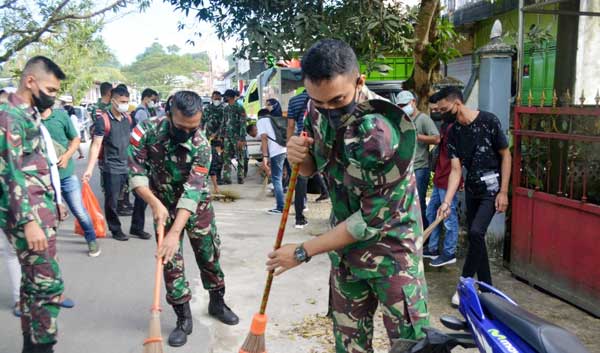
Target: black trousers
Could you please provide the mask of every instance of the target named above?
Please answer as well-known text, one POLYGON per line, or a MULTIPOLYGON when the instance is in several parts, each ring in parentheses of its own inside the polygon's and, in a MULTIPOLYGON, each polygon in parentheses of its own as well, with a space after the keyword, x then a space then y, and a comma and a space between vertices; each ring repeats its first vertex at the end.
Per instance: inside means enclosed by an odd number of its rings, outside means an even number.
MULTIPOLYGON (((117 212, 117 203, 123 187, 126 184, 128 176, 127 174, 114 174, 107 172, 102 172, 102 179, 104 186, 104 191, 105 201, 104 205, 105 215, 109 230, 114 234, 116 232, 122 231, 120 221, 117 212)), ((132 222, 132 229, 143 229, 144 225, 146 203, 136 195, 136 199, 134 205, 134 210, 132 222), (141 225, 141 228, 136 227, 141 225)))
POLYGON ((462 273, 462 277, 472 277, 476 274, 479 281, 492 285, 492 281, 489 262, 485 240, 485 236, 488 227, 495 213, 495 196, 489 196, 475 197, 466 191, 466 203, 469 246, 462 273))
POLYGON ((139 232, 144 231, 145 217, 145 212, 147 207, 147 203, 140 197, 134 191, 133 193, 135 197, 134 201, 134 205, 131 223, 130 233, 135 231, 139 232))
POLYGON ((307 191, 308 178, 299 175, 296 182, 294 200, 295 214, 296 222, 305 220, 303 213, 305 207, 305 203, 307 191))

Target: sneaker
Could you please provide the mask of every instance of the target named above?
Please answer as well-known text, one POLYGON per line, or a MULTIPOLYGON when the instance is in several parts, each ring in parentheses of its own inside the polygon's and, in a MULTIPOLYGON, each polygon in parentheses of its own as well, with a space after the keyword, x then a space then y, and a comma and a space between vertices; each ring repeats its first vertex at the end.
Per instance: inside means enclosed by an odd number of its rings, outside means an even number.
POLYGON ((460 299, 458 293, 459 292, 455 292, 451 299, 451 302, 452 306, 457 307, 460 305, 460 299))
POLYGON ((309 208, 305 206, 303 210, 303 212, 308 212, 309 210, 309 208))
POLYGON ((456 259, 455 255, 441 255, 432 260, 429 265, 433 267, 441 267, 447 265, 456 263, 456 259))
POLYGON ((101 254, 101 250, 96 241, 92 241, 88 243, 88 255, 91 257, 96 257, 100 255, 101 254))
POLYGON ((20 303, 18 302, 14 304, 13 311, 13 315, 16 317, 21 317, 22 313, 20 309, 20 303))
POLYGON ((113 233, 112 235, 113 239, 121 241, 125 241, 129 240, 129 238, 126 234, 119 230, 119 231, 113 233))
POLYGON ((439 254, 437 250, 435 251, 430 251, 429 248, 424 248, 423 251, 423 256, 424 258, 435 259, 439 256, 439 254))
POLYGON ((329 199, 329 195, 327 194, 322 194, 314 201, 318 203, 318 202, 323 201, 329 199))
POLYGON ((282 213, 282 211, 277 209, 273 209, 265 211, 269 214, 274 215, 281 215, 282 213))
POLYGON ((305 226, 308 225, 308 221, 306 219, 302 219, 304 220, 296 221, 295 228, 298 229, 304 229, 305 226))

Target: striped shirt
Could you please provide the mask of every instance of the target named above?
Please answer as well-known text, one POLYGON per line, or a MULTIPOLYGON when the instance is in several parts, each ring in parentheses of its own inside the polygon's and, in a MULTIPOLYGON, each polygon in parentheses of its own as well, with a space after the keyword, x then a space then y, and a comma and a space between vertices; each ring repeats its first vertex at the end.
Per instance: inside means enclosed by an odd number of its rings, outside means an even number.
POLYGON ((288 105, 288 111, 287 115, 288 119, 292 119, 295 120, 296 126, 296 134, 299 135, 303 131, 304 121, 304 117, 307 107, 307 103, 309 99, 308 93, 304 90, 301 94, 295 96, 290 99, 288 105))

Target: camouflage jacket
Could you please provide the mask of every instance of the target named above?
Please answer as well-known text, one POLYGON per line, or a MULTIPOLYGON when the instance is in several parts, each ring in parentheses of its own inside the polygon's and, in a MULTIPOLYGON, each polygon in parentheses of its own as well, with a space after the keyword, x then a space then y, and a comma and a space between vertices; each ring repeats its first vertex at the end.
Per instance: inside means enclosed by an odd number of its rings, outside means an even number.
POLYGON ((111 108, 111 103, 103 103, 99 98, 97 102, 97 103, 93 105, 91 105, 90 110, 91 117, 93 122, 95 122, 100 115, 102 111, 109 111, 111 108))
POLYGON ((186 209, 193 213, 201 206, 209 202, 208 172, 210 167, 211 149, 207 139, 203 132, 199 128, 194 136, 184 143, 178 144, 172 143, 170 139, 170 120, 164 117, 146 120, 134 128, 131 135, 129 151, 130 185, 131 189, 142 186, 148 186, 154 194, 169 210, 173 217, 177 209, 186 209))
POLYGON ((229 105, 228 103, 223 109, 223 122, 222 126, 223 130, 220 134, 230 141, 245 141, 246 135, 247 116, 243 107, 237 104, 229 105))
POLYGON ((222 105, 216 106, 211 103, 205 108, 202 120, 202 126, 205 130, 206 136, 210 138, 211 136, 215 135, 218 137, 223 137, 220 135, 223 124, 223 118, 224 118, 222 105))
POLYGON ((55 193, 51 183, 50 169, 47 159, 46 146, 40 132, 41 118, 29 105, 25 103, 16 94, 10 94, 7 103, 0 106, 0 229, 21 229, 27 222, 36 221, 41 227, 57 227, 57 214, 55 202, 55 193))
POLYGON ((416 142, 415 126, 399 108, 377 96, 365 88, 359 95, 355 111, 333 124, 315 109, 314 104, 310 102, 304 128, 310 137, 315 138, 310 150, 316 166, 327 178, 332 204, 332 211, 339 222, 346 221, 348 232, 358 241, 342 249, 330 253, 332 264, 337 267, 343 263, 357 278, 372 278, 389 276, 404 270, 412 276, 422 276, 420 256, 422 225, 416 192, 414 173, 412 167, 416 142), (336 130, 333 125, 339 126, 336 130))

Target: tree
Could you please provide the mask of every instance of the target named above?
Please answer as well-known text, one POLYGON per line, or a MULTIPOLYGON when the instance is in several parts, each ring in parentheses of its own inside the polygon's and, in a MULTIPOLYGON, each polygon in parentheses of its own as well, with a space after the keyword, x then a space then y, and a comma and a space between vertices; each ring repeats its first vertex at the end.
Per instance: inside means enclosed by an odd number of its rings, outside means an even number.
POLYGON ((195 73, 208 71, 209 65, 209 57, 205 52, 193 54, 178 54, 179 49, 174 46, 165 49, 161 44, 155 42, 150 46, 144 52, 136 57, 136 61, 129 66, 123 69, 128 83, 133 84, 140 88, 144 88, 148 87, 156 90, 164 97, 168 96, 173 89, 191 88, 199 82, 194 76, 195 73))
POLYGON ((63 25, 98 17, 112 11, 117 11, 124 8, 129 4, 135 2, 143 6, 149 1, 114 0, 102 8, 95 8, 93 1, 89 0, 31 1, 7 0, 0 0, 0 64, 5 62, 18 52, 30 45, 41 41, 46 34, 58 35, 63 25), (31 3, 35 4, 33 8, 31 3))

